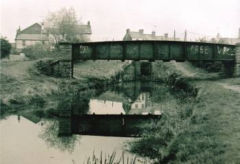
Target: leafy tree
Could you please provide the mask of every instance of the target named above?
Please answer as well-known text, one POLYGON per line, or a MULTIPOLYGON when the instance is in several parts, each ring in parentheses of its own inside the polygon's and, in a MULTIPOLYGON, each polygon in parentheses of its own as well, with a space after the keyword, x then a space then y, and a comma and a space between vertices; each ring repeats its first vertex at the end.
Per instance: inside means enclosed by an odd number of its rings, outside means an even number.
POLYGON ((79 23, 77 20, 77 18, 75 10, 72 8, 66 9, 68 8, 62 8, 62 9, 56 12, 52 13, 50 13, 47 17, 45 21, 45 28, 46 32, 50 35, 54 44, 56 44, 60 42, 61 41, 71 42, 75 42, 80 40, 78 35, 77 37, 77 35, 79 28, 79 23))
POLYGON ((1 59, 9 56, 11 49, 11 45, 8 41, 7 39, 3 38, 0 39, 1 47, 0 45, 1 52, 0 57, 1 59))

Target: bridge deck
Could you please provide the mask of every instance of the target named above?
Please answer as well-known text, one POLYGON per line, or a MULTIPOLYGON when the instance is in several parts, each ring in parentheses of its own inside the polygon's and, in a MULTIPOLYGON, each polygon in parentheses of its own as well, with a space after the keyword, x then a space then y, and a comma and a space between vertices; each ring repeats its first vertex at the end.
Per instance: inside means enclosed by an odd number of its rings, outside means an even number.
POLYGON ((112 41, 96 42, 74 43, 61 43, 61 45, 72 44, 72 59, 75 60, 152 60, 150 61, 158 60, 162 60, 167 61, 171 60, 184 61, 186 60, 191 61, 198 61, 202 60, 207 61, 234 61, 234 53, 235 45, 195 42, 172 41, 142 40, 136 41, 112 41))

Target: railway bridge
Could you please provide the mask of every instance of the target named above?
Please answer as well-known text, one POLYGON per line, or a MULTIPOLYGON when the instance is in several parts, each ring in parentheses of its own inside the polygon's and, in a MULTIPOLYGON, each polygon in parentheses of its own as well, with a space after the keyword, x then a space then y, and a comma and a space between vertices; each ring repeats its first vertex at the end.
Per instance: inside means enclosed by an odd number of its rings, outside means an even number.
POLYGON ((169 61, 174 60, 178 62, 188 61, 192 62, 197 61, 220 61, 226 63, 226 67, 228 67, 230 62, 234 67, 234 72, 235 76, 240 76, 240 44, 236 45, 226 44, 213 43, 199 42, 177 41, 155 40, 138 40, 136 41, 107 41, 95 42, 73 43, 60 43, 60 47, 61 53, 71 61, 71 67, 70 76, 73 77, 73 71, 74 61, 81 60, 123 60, 121 61, 130 60, 137 61, 146 60, 152 62, 156 60, 169 61))

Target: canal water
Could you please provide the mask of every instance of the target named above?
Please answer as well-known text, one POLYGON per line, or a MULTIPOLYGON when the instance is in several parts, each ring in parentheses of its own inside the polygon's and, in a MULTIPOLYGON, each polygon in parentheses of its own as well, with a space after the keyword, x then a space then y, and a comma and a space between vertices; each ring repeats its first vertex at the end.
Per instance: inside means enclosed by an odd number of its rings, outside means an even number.
MULTIPOLYGON (((4 119, 0 120, 0 136, 1 140, 0 144, 0 163, 7 164, 17 163, 20 164, 36 164, 40 163, 57 164, 65 164, 86 163, 89 157, 93 159, 93 155, 107 157, 116 151, 116 158, 119 160, 124 152, 125 159, 134 157, 135 156, 127 151, 128 148, 127 143, 136 139, 132 137, 117 137, 85 134, 85 136, 70 130, 70 136, 63 136, 59 134, 63 131, 69 131, 68 127, 75 127, 75 121, 67 121, 72 118, 65 117, 61 119, 57 118, 53 118, 49 119, 45 118, 39 118, 34 115, 29 114, 27 115, 12 115, 4 119)), ((162 84, 134 82, 135 83, 125 83, 110 87, 103 92, 92 96, 85 102, 85 106, 72 109, 71 113, 77 117, 84 113, 84 115, 138 115, 149 115, 149 114, 158 116, 162 114, 167 110, 171 110, 175 108, 179 105, 179 101, 177 99, 171 92, 169 88, 162 84)), ((103 129, 108 127, 106 125, 103 129)))

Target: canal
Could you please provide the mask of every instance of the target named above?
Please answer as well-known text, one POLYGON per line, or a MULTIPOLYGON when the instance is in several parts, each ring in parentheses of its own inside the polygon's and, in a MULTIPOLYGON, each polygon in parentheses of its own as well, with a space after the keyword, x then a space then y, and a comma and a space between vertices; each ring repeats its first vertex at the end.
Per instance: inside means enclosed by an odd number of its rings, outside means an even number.
POLYGON ((111 155, 116 152, 116 159, 121 159, 123 152, 126 159, 134 158, 134 155, 128 152, 128 143, 137 139, 144 130, 144 124, 156 122, 167 111, 175 111, 181 104, 181 102, 172 90, 164 84, 151 82, 146 83, 142 82, 129 82, 110 86, 100 92, 96 91, 91 96, 83 97, 84 94, 77 94, 75 98, 71 109, 61 110, 58 117, 48 118, 41 118, 34 114, 12 115, 0 121, 1 141, 0 159, 1 163, 9 164, 18 161, 19 164, 46 163, 70 164, 87 162, 88 158, 93 158, 93 156, 100 157, 102 153, 103 158, 111 155), (104 116, 104 119, 97 119, 98 116, 104 116), (118 123, 117 118, 111 119, 111 116, 120 118, 118 123), (127 117, 135 118, 132 120, 126 120, 127 117), (81 116, 90 117, 84 120, 81 116), (124 130, 121 129, 124 124, 124 130), (125 118, 124 123, 122 118, 125 118))

